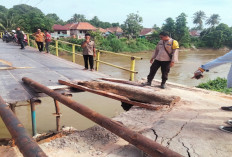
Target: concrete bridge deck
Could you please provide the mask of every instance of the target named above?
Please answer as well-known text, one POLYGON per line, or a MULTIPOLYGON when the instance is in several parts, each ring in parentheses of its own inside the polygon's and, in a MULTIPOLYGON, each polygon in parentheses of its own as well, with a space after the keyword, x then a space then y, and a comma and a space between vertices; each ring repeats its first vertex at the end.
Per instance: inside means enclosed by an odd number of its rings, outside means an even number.
MULTIPOLYGON (((55 86, 59 85, 58 82, 59 79, 75 81, 76 80, 89 80, 99 78, 105 76, 102 74, 97 72, 85 71, 82 70, 84 67, 75 63, 70 62, 50 54, 44 54, 33 48, 27 46, 25 50, 19 49, 20 47, 12 43, 5 43, 0 40, 0 59, 7 61, 11 63, 13 67, 29 67, 22 69, 0 70, 0 94, 3 99, 8 103, 14 103, 20 101, 28 100, 36 95, 35 93, 26 88, 22 81, 22 77, 28 77, 46 86, 55 86)), ((0 62, 0 67, 10 67, 4 64, 0 62)))

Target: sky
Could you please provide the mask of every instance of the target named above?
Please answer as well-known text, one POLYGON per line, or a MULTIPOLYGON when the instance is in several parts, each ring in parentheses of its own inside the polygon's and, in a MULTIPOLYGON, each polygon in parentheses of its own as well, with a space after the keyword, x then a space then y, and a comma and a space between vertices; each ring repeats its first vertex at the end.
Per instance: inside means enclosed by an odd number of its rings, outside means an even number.
POLYGON ((170 17, 174 19, 178 16, 183 12, 188 15, 187 20, 189 28, 196 26, 192 22, 194 13, 200 10, 204 11, 209 18, 213 14, 220 14, 221 22, 227 24, 231 27, 232 25, 232 0, 0 0, 0 5, 2 5, 9 9, 15 5, 22 4, 32 5, 31 6, 39 8, 44 14, 52 13, 56 13, 61 19, 65 21, 69 19, 76 13, 85 15, 86 18, 90 20, 96 15, 101 21, 113 23, 118 22, 122 25, 130 13, 138 13, 143 19, 142 25, 147 28, 151 28, 155 24, 161 27, 167 18, 170 17))

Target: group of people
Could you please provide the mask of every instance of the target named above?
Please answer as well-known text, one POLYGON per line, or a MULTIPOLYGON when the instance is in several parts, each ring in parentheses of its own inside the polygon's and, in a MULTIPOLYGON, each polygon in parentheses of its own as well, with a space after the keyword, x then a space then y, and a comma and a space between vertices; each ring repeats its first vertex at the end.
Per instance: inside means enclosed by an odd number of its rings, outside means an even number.
POLYGON ((33 35, 35 38, 35 40, 37 44, 37 46, 40 52, 42 52, 44 49, 44 41, 45 43, 45 47, 46 53, 49 53, 49 46, 51 42, 52 39, 50 34, 49 33, 47 29, 44 30, 44 34, 41 30, 42 29, 37 29, 37 33, 36 31, 33 35))
MULTIPOLYGON (((52 40, 51 36, 46 28, 44 31, 44 32, 45 33, 41 32, 41 29, 37 29, 37 33, 36 31, 33 35, 35 38, 36 43, 39 50, 41 53, 44 49, 44 41, 45 43, 45 49, 48 54, 49 52, 49 47, 50 43, 52 40)), ((16 31, 16 35, 19 43, 21 46, 20 50, 21 49, 25 49, 25 46, 23 42, 24 38, 24 35, 20 28, 21 27, 17 27, 16 31)))

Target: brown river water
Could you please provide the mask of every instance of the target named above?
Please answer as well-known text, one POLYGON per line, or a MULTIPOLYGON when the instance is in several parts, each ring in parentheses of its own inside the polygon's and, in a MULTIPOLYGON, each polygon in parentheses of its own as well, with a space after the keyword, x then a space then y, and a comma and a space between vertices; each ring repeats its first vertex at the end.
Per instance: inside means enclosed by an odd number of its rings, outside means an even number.
MULTIPOLYGON (((219 77, 226 77, 228 73, 230 65, 226 64, 213 69, 209 72, 204 74, 204 78, 200 80, 196 80, 192 79, 193 73, 200 65, 205 63, 226 53, 225 51, 207 50, 197 50, 192 51, 181 51, 179 54, 179 62, 171 69, 168 82, 172 82, 190 86, 195 86, 202 82, 219 77)), ((78 102, 108 117, 113 117, 117 115, 121 112, 123 112, 120 102, 111 99, 86 92, 81 93, 75 93, 72 98, 78 102)), ((37 132, 40 133, 48 132, 50 130, 56 130, 56 120, 54 115, 55 109, 53 99, 47 97, 41 98, 42 102, 41 105, 36 106, 36 118, 37 132)), ((80 130, 84 130, 96 124, 81 115, 73 111, 64 105, 60 104, 61 112, 62 113, 61 120, 61 126, 71 126, 76 128, 80 130)), ((132 55, 143 57, 143 60, 136 60, 136 66, 135 70, 139 72, 135 75, 135 80, 139 80, 146 77, 148 75, 150 66, 149 60, 152 52, 145 52, 141 53, 136 53, 132 55)), ((30 106, 22 106, 20 107, 16 107, 16 114, 19 119, 23 124, 27 130, 31 133, 31 115, 30 106)), ((116 55, 102 54, 100 60, 107 62, 130 69, 130 58, 116 55)), ((107 65, 100 64, 99 72, 101 72, 112 77, 118 78, 129 79, 130 73, 107 65)), ((1 119, 0 120, 0 138, 6 138, 11 137, 1 119)), ((77 56, 75 61, 79 64, 83 65, 83 60, 81 56, 77 56)), ((161 75, 160 71, 156 73, 155 79, 160 79, 161 75)), ((61 57, 66 59, 71 60, 71 56, 65 55, 61 57)), ((29 104, 26 102, 21 102, 21 104, 29 104)))

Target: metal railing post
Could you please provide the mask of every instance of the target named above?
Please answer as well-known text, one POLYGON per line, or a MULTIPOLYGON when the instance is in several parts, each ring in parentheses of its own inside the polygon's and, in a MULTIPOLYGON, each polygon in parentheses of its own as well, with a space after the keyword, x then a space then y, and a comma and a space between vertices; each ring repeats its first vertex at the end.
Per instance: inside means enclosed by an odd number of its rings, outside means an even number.
POLYGON ((28 46, 30 46, 30 38, 28 33, 27 36, 28 46))
POLYGON ((56 114, 55 112, 56 120, 56 130, 59 131, 60 131, 60 111, 59 102, 55 99, 54 99, 56 114))
POLYGON ((75 44, 72 44, 72 52, 73 58, 72 60, 75 64, 75 44))
POLYGON ((60 56, 58 54, 58 40, 55 41, 56 51, 56 56, 60 56))
POLYGON ((135 67, 135 58, 133 57, 131 57, 131 69, 129 70, 134 71, 130 73, 130 81, 134 81, 134 79, 135 73, 134 75, 135 67))
POLYGON ((98 49, 97 52, 96 65, 95 70, 98 71, 99 70, 99 66, 100 56, 100 51, 98 49))
POLYGON ((35 105, 42 102, 41 101, 41 100, 35 98, 31 98, 33 99, 30 99, 31 110, 31 114, 32 126, 32 134, 34 137, 37 133, 36 126, 36 116, 35 105))
POLYGON ((3 32, 0 32, 1 38, 3 37, 3 32))
POLYGON ((15 114, 11 111, 8 105, 6 105, 6 104, 2 98, 0 96, 0 115, 2 119, 10 133, 20 151, 23 155, 25 157, 48 157, 38 145, 34 139, 26 132, 26 130, 23 125, 18 119, 15 114))

